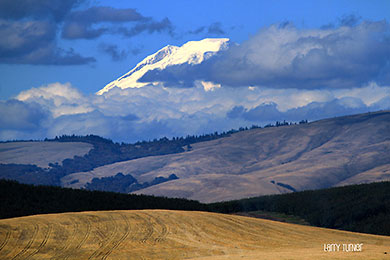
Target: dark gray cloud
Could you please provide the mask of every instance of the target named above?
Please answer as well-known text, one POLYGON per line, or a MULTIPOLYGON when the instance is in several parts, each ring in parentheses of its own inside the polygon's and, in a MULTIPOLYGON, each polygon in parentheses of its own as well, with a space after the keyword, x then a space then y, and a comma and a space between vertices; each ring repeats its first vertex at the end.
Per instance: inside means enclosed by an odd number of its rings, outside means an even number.
POLYGON ((282 117, 282 113, 277 109, 277 104, 272 102, 260 105, 243 113, 242 117, 247 120, 250 121, 261 121, 259 122, 278 120, 282 117))
POLYGON ((227 112, 227 117, 232 119, 236 118, 240 118, 244 119, 248 121, 257 122, 264 122, 278 120, 283 117, 283 115, 277 108, 277 104, 272 102, 268 103, 267 103, 259 105, 252 109, 247 109, 242 106, 236 106, 232 108, 233 109, 227 112))
POLYGON ((66 39, 89 39, 96 38, 110 31, 109 27, 92 28, 94 25, 104 23, 118 23, 129 22, 142 21, 149 20, 145 17, 144 17, 134 9, 119 9, 111 7, 101 6, 95 6, 85 10, 75 11, 69 14, 63 27, 62 33, 62 37, 66 39))
POLYGON ((342 26, 346 26, 350 27, 355 26, 362 20, 362 18, 361 16, 357 16, 353 14, 349 14, 351 15, 345 15, 340 18, 339 19, 339 24, 342 26))
POLYGON ((220 22, 216 22, 212 24, 208 27, 208 34, 219 35, 224 35, 225 33, 225 32, 222 28, 222 24, 220 22))
POLYGON ((103 52, 109 55, 113 61, 121 61, 125 59, 128 55, 128 51, 124 50, 119 50, 119 48, 117 45, 104 43, 99 46, 99 49, 103 52))
POLYGON ((47 21, 6 21, 2 20, 0 23, 0 63, 19 64, 34 64, 57 65, 73 65, 90 63, 95 61, 95 59, 91 57, 83 57, 79 54, 75 53, 73 49, 67 50, 60 49, 56 45, 56 25, 47 21))
POLYGON ((106 6, 94 6, 84 10, 71 12, 66 19, 71 21, 89 24, 105 22, 119 23, 126 22, 132 22, 137 21, 148 20, 151 18, 146 18, 134 9, 130 8, 124 9, 120 9, 112 7, 106 6))
POLYGON ((115 34, 121 34, 127 37, 132 37, 145 31, 150 33, 168 31, 166 32, 173 33, 173 27, 168 17, 160 21, 156 21, 149 17, 145 17, 139 13, 134 9, 119 9, 111 7, 101 6, 96 6, 85 10, 79 11, 75 11, 69 14, 64 25, 62 32, 62 37, 66 39, 91 39, 99 37, 104 34, 108 33, 115 34), (116 28, 113 24, 118 24, 129 23, 128 22, 137 23, 129 28, 122 26, 116 28), (102 27, 96 27, 100 25, 102 27))
POLYGON ((88 64, 96 62, 96 59, 93 57, 86 57, 82 56, 74 51, 75 50, 71 48, 67 50, 62 49, 55 46, 50 47, 52 48, 49 47, 46 54, 38 59, 27 59, 29 65, 30 64, 54 65, 79 65, 88 64))
POLYGON ((182 88, 190 88, 195 86, 195 80, 204 78, 206 76, 202 72, 203 66, 192 65, 188 64, 184 64, 180 65, 176 65, 170 66, 163 70, 158 69, 150 70, 137 81, 142 82, 153 82, 157 81, 164 82, 165 87, 182 88))
POLYGON ((222 24, 219 22, 215 22, 208 26, 202 26, 194 30, 191 30, 187 32, 190 34, 198 34, 206 32, 207 34, 212 35, 223 35, 226 33, 222 28, 222 24))
POLYGON ((234 106, 231 110, 227 112, 227 117, 229 118, 236 119, 234 118, 239 118, 243 117, 243 116, 247 111, 247 109, 240 105, 241 106, 234 106))
MULTIPOLYGON (((344 15, 338 18, 336 24, 338 24, 338 26, 342 26, 351 27, 358 25, 362 20, 362 17, 354 14, 350 14, 348 15, 344 15)), ((327 30, 328 29, 333 29, 336 27, 335 23, 329 23, 322 26, 321 29, 327 30)))
POLYGON ((35 130, 40 128, 45 120, 49 118, 50 113, 44 110, 39 104, 33 103, 28 104, 17 100, 8 100, 6 101, 0 101, 0 109, 1 113, 0 122, 0 129, 4 130, 8 130, 29 131, 35 130))
POLYGON ((206 28, 206 26, 202 26, 198 28, 197 29, 188 31, 188 33, 193 34, 199 34, 203 32, 204 32, 204 31, 206 28))
POLYGON ((107 27, 94 29, 89 25, 84 24, 75 22, 69 22, 64 25, 62 32, 62 38, 71 40, 76 39, 91 39, 98 38, 109 30, 107 27))
POLYGON ((10 57, 27 55, 36 49, 38 45, 44 46, 48 45, 55 40, 56 29, 55 25, 51 24, 50 22, 44 21, 16 22, 0 21, 0 58, 4 59, 10 57))
MULTIPOLYGON (((60 48, 57 43, 59 34, 66 39, 95 39, 106 33, 123 35, 127 37, 131 37, 144 32, 167 32, 173 35, 173 26, 168 18, 158 21, 142 15, 134 9, 121 9, 103 6, 94 6, 83 10, 79 8, 87 6, 90 1, 86 0, 0 0, 0 63, 15 64, 56 65, 79 65, 92 63, 96 61, 94 57, 85 57, 72 49, 65 50, 60 48), (128 23, 132 23, 131 27, 123 27, 128 23)), ((120 51, 111 45, 102 49, 115 60, 122 60, 128 52, 120 51)), ((133 53, 138 51, 133 49, 133 53)))
POLYGON ((132 37, 141 33, 144 32, 152 33, 157 32, 159 33, 166 32, 173 36, 174 34, 174 27, 171 22, 168 18, 164 18, 163 20, 159 21, 149 20, 141 22, 140 22, 134 26, 129 28, 125 27, 121 27, 115 32, 121 34, 127 37, 132 37))
POLYGON ((67 16, 71 9, 80 5, 85 0, 1 0, 0 5, 0 63, 15 64, 63 65, 72 65, 87 64, 95 61, 94 57, 84 57, 76 52, 72 49, 65 50, 57 47, 56 36, 59 28, 58 24, 67 16))
POLYGON ((277 104, 273 102, 269 102, 271 103, 265 103, 255 107, 255 108, 251 109, 247 109, 242 106, 236 106, 231 109, 233 110, 228 111, 227 116, 229 118, 240 118, 244 119, 248 121, 257 122, 264 122, 271 121, 280 120, 280 118, 283 118, 283 113, 280 112, 277 108, 277 104))
POLYGON ((359 99, 355 98, 342 98, 340 99, 335 99, 331 101, 327 102, 312 102, 305 106, 292 109, 289 110, 284 113, 287 120, 296 121, 303 119, 314 120, 339 116, 361 113, 366 112, 372 110, 367 106, 359 99))
POLYGON ((121 118, 122 120, 129 121, 135 121, 140 119, 139 117, 133 114, 129 114, 125 116, 122 116, 121 118))
POLYGON ((87 1, 85 0, 0 0, 0 18, 7 19, 18 20, 23 18, 46 19, 51 19, 58 22, 63 20, 65 16, 69 13, 71 9, 80 5, 82 3, 87 1))
POLYGON ((348 98, 335 99, 328 102, 312 102, 304 106, 293 108, 283 112, 279 111, 277 107, 277 104, 272 102, 267 104, 262 104, 252 109, 246 109, 240 105, 227 112, 227 118, 241 118, 254 123, 259 123, 281 121, 285 120, 288 121, 297 122, 301 120, 316 120, 352 114, 363 113, 369 111, 374 111, 377 105, 375 104, 369 107, 363 103, 360 99, 348 97, 348 98))
POLYGON ((341 27, 330 29, 306 30, 298 29, 289 24, 285 26, 274 25, 263 29, 256 35, 240 45, 232 45, 229 49, 214 56, 203 63, 195 66, 187 64, 172 66, 162 71, 152 71, 146 74, 141 80, 146 82, 155 81, 160 81, 179 86, 183 82, 187 83, 199 79, 210 81, 228 86, 265 86, 275 88, 302 88, 306 89, 323 88, 347 88, 360 87, 371 81, 375 81, 382 84, 390 84, 390 40, 388 36, 390 32, 390 26, 386 21, 372 22, 366 21, 352 27, 341 27))

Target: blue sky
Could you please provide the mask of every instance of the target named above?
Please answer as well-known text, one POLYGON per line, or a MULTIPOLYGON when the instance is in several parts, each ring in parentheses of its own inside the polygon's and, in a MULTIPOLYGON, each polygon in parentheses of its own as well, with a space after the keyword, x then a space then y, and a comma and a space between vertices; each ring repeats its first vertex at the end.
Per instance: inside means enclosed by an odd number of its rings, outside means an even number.
POLYGON ((0 0, 0 140, 21 139, 41 139, 63 134, 96 134, 119 141, 132 141, 214 132, 255 124, 262 125, 278 120, 299 121, 303 119, 314 120, 323 118, 390 108, 390 1, 327 0, 323 1, 239 1, 225 0, 191 1, 175 0, 163 1, 43 0, 0 0), (144 58, 169 44, 179 46, 189 41, 207 38, 229 38, 234 44, 226 51, 196 66, 185 64, 169 67, 160 72, 148 72, 143 78, 162 84, 136 89, 114 89, 102 96, 94 95, 107 84, 130 70, 144 58), (210 92, 196 86, 197 79, 222 85, 210 92))
MULTIPOLYGON (((9 64, 3 61, 0 65, 0 98, 5 99, 15 96, 23 90, 55 82, 69 82, 84 93, 91 93, 97 91, 106 84, 129 70, 146 56, 169 44, 176 45, 181 45, 190 40, 199 40, 205 37, 229 37, 232 41, 240 43, 246 40, 263 27, 282 22, 291 22, 298 28, 318 28, 325 25, 337 24, 343 17, 353 15, 361 19, 377 21, 390 18, 390 1, 359 1, 355 0, 341 1, 245 1, 182 1, 178 0, 164 1, 150 0, 152 1, 82 1, 81 5, 69 10, 68 14, 75 10, 84 10, 93 6, 108 6, 120 9, 134 9, 143 16, 150 17, 156 21, 161 21, 166 18, 170 21, 173 32, 172 36, 166 31, 150 33, 146 32, 130 37, 108 34, 92 39, 75 39, 71 40, 61 38, 61 20, 58 24, 57 33, 55 41, 57 46, 66 50, 73 48, 75 52, 84 57, 94 57, 96 61, 81 65, 43 65, 33 61, 28 64, 9 64), (125 57, 114 60, 100 48, 102 44, 109 44, 117 47, 119 52, 124 51, 125 57), (213 24, 220 26, 221 32, 208 33, 206 28, 198 34, 188 33, 203 27, 208 27, 213 24)), ((36 4, 45 4, 44 0, 35 0, 36 4)), ((124 26, 132 26, 136 23, 128 22, 124 26)), ((20 1, 10 1, 16 4, 20 1)), ((9 2, 4 0, 0 2, 9 2)))

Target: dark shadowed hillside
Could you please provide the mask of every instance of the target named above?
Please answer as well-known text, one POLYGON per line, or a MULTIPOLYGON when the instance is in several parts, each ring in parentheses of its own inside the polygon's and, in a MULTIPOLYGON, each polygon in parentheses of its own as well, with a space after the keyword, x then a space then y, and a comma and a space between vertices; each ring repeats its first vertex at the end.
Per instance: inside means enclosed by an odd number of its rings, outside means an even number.
POLYGON ((230 213, 239 212, 248 215, 255 215, 256 211, 271 212, 276 212, 299 217, 303 219, 312 225, 323 227, 341 229, 350 231, 386 235, 390 235, 390 182, 380 182, 368 184, 352 185, 327 189, 305 191, 287 194, 271 195, 239 200, 209 204, 208 206, 216 212, 230 213))

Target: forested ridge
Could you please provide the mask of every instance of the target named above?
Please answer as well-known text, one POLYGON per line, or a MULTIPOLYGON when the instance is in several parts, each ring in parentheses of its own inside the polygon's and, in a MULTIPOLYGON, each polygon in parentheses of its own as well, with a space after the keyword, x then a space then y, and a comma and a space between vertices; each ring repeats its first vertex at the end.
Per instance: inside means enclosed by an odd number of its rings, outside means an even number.
POLYGON ((322 227, 339 229, 358 232, 386 235, 390 235, 390 182, 377 182, 379 183, 362 184, 318 190, 310 190, 285 194, 264 196, 239 200, 208 204, 213 211, 224 213, 229 213, 259 211, 277 212, 297 216, 305 220, 311 225, 322 227))
POLYGON ((206 210, 206 206, 196 201, 184 199, 157 197, 145 195, 126 194, 120 193, 64 188, 53 186, 38 186, 25 184, 21 184, 15 181, 5 180, 0 180, 0 218, 8 218, 40 214, 88 211, 113 210, 157 209, 186 210, 206 210))
POLYGON ((140 183, 130 174, 125 175, 119 172, 114 176, 105 177, 99 178, 93 178, 91 182, 85 185, 85 189, 90 190, 107 191, 125 193, 129 193, 145 188, 172 180, 179 179, 175 174, 171 174, 168 178, 162 177, 155 177, 152 181, 148 182, 140 183))
POLYGON ((300 217, 313 226, 332 228, 358 232, 386 235, 390 235, 390 182, 385 182, 355 185, 319 190, 296 192, 280 195, 272 195, 232 201, 208 204, 201 203, 192 200, 156 197, 152 196, 72 189, 49 186, 38 186, 22 184, 7 180, 0 180, 0 218, 8 218, 29 215, 39 214, 84 211, 112 210, 147 209, 166 209, 208 211, 224 213, 248 212, 252 211, 277 212, 300 217))

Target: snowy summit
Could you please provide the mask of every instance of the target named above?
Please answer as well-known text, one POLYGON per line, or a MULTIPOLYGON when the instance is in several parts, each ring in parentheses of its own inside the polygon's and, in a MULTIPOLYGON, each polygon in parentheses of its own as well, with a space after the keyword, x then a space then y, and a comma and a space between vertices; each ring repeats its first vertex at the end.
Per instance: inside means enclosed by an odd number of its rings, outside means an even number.
MULTIPOLYGON (((137 64, 137 66, 122 76, 106 85, 104 88, 97 92, 99 96, 115 87, 123 89, 130 88, 140 88, 149 84, 156 84, 156 82, 138 82, 138 80, 150 70, 159 69, 164 69, 169 66, 187 63, 190 64, 198 64, 212 56, 219 51, 227 48, 229 40, 228 38, 208 38, 198 41, 189 41, 180 47, 169 45, 161 49, 156 53, 146 57, 143 61, 137 64)), ((206 90, 211 89, 210 82, 201 82, 206 90)))

